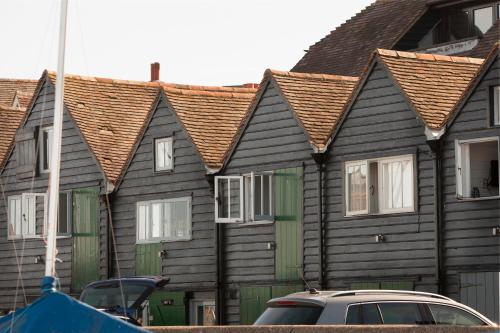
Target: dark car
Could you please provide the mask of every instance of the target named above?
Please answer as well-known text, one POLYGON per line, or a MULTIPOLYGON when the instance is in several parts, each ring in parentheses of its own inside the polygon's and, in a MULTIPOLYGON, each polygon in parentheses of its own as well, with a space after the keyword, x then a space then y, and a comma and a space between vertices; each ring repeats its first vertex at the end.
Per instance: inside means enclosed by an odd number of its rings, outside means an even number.
POLYGON ((379 325, 387 324, 428 325, 497 326, 492 321, 474 310, 449 298, 436 294, 411 291, 380 290, 326 291, 317 291, 313 289, 311 291, 292 294, 285 297, 273 299, 267 303, 268 307, 255 323, 255 325, 379 325))
POLYGON ((141 325, 141 317, 143 304, 154 291, 159 290, 169 282, 169 278, 154 276, 142 276, 138 277, 133 277, 98 281, 88 284, 84 289, 79 300, 98 309, 118 317, 126 321, 139 326, 141 325))

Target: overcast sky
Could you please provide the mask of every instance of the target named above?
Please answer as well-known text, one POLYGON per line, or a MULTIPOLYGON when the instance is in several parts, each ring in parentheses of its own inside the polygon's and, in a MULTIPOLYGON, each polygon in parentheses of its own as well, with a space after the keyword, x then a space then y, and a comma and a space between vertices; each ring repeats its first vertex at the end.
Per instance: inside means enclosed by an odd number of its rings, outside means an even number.
MULTIPOLYGON (((134 80, 150 80, 149 64, 157 60, 161 65, 160 79, 167 82, 213 85, 226 85, 260 81, 265 68, 288 70, 304 55, 304 50, 373 1, 371 0, 152 0, 69 0, 66 73, 134 80)), ((43 69, 56 69, 57 40, 60 0, 0 0, 0 77, 25 78, 39 79, 43 69)))

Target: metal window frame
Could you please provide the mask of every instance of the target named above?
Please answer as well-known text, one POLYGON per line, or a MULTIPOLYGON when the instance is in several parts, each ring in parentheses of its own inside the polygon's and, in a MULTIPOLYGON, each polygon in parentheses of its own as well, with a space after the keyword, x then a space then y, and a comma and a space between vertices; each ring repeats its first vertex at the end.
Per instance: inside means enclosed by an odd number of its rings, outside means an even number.
MULTIPOLYGON (((464 196, 464 193, 470 193, 470 144, 489 142, 497 141, 497 156, 500 160, 500 136, 490 136, 492 137, 487 137, 468 139, 455 139, 455 165, 456 187, 456 195, 457 199, 484 199, 500 197, 500 193, 496 196, 492 196, 476 198, 472 198, 469 196, 464 196), (465 150, 464 147, 468 147, 465 150)), ((499 165, 499 174, 500 172, 500 163, 499 165)))
POLYGON ((174 159, 173 142, 173 138, 174 137, 170 136, 168 137, 156 138, 152 141, 154 142, 153 146, 154 150, 153 154, 154 166, 154 170, 155 172, 159 172, 172 171, 174 168, 174 159), (167 143, 170 150, 171 157, 170 160, 170 166, 168 167, 159 167, 158 162, 158 144, 160 143, 167 143))
POLYGON ((244 176, 214 176, 215 192, 214 202, 215 206, 215 223, 244 223, 244 176), (228 207, 228 218, 223 218, 219 217, 219 204, 218 206, 219 198, 219 181, 226 180, 228 183, 228 201, 227 199, 228 207), (231 218, 231 195, 230 197, 231 189, 231 180, 238 180, 240 188, 239 190, 240 194, 240 202, 239 206, 240 216, 235 218, 231 218))
MULTIPOLYGON (((188 196, 176 198, 162 199, 136 202, 136 244, 146 244, 162 242, 167 242, 188 241, 192 239, 192 197, 188 196), (153 225, 152 208, 153 204, 177 203, 178 202, 186 202, 186 211, 187 235, 183 237, 165 237, 164 230, 164 224, 160 222, 160 237, 152 237, 152 223, 153 225), (145 239, 139 239, 139 216, 138 212, 140 206, 144 206, 148 208, 148 216, 149 224, 147 228, 148 231, 145 239)), ((162 205, 161 212, 161 220, 164 221, 164 208, 162 205)))

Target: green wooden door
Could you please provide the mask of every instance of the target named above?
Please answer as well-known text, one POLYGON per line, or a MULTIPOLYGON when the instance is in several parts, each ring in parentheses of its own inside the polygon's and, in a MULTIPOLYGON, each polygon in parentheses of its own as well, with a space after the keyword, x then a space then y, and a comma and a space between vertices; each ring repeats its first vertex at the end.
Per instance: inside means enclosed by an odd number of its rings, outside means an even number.
POLYGON ((82 290, 85 285, 100 278, 99 270, 100 262, 99 237, 99 190, 95 188, 86 188, 84 189, 78 189, 73 191, 73 239, 72 266, 72 275, 71 288, 73 292, 78 292, 82 290))
POLYGON ((152 326, 180 326, 187 325, 186 309, 185 292, 180 292, 156 291, 149 298, 150 324, 152 326))
POLYGON ((275 276, 277 280, 290 281, 295 281, 301 279, 303 267, 302 236, 302 207, 303 203, 302 168, 290 168, 288 169, 277 170, 274 174, 275 184, 275 227, 276 241, 275 264, 275 276))
POLYGON ((136 275, 142 276, 149 275, 157 276, 161 275, 161 259, 159 254, 161 249, 161 243, 152 243, 150 244, 136 244, 136 275))
POLYGON ((266 308, 266 303, 272 298, 271 291, 271 287, 267 286, 262 287, 242 287, 240 290, 240 325, 252 325, 255 321, 266 308))

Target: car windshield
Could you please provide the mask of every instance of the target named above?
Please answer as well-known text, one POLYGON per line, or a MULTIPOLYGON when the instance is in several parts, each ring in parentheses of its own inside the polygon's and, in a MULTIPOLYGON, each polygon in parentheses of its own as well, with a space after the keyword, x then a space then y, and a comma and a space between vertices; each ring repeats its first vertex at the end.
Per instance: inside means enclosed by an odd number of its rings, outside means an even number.
POLYGON ((102 285, 100 285, 86 288, 82 294, 81 301, 96 308, 107 309, 117 307, 123 307, 124 303, 128 309, 139 299, 139 297, 151 287, 138 284, 122 283, 122 288, 118 282, 102 285), (122 296, 122 291, 123 289, 123 299, 122 296))
POLYGON ((297 306, 269 307, 265 311, 257 320, 254 325, 315 325, 323 310, 323 307, 317 306, 309 306, 299 305, 297 306))

